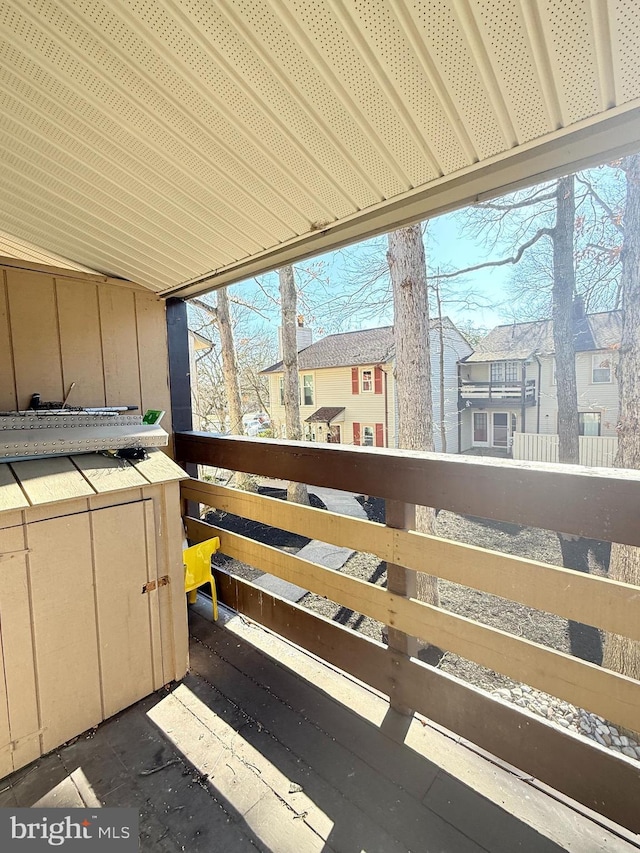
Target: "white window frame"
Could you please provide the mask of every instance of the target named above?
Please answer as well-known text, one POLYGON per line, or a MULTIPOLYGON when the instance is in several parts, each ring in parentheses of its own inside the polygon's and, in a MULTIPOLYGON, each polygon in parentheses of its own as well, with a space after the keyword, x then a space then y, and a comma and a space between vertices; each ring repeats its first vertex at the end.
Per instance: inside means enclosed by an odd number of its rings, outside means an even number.
POLYGON ((583 415, 595 416, 598 427, 598 431, 594 437, 600 437, 602 434, 602 412, 598 410, 598 411, 578 411, 579 427, 579 436, 591 436, 594 434, 585 432, 584 428, 585 424, 583 415), (582 427, 582 431, 580 431, 580 427, 582 427))
POLYGON ((281 375, 279 378, 279 395, 280 405, 284 407, 284 376, 281 375))
POLYGON ((302 405, 307 406, 313 406, 315 398, 315 389, 314 374, 303 374, 302 379, 301 387, 302 399, 302 405), (311 383, 310 388, 311 393, 310 396, 310 402, 307 402, 306 395, 307 386, 305 381, 309 379, 311 383))
POLYGON ((591 378, 592 384, 611 384, 613 377, 613 368, 611 356, 604 353, 597 353, 592 355, 592 361, 591 378), (604 370, 608 371, 608 379, 596 379, 595 376, 597 370, 605 371, 604 370), (601 362, 597 366, 596 362, 601 362), (606 363, 606 366, 602 366, 606 363))
POLYGON ((361 445, 375 447, 375 425, 361 425, 361 445), (369 430, 371 434, 371 442, 366 441, 367 430, 369 430))
POLYGON ((556 361, 554 356, 552 359, 552 363, 551 367, 552 373, 551 384, 554 386, 558 385, 557 384, 556 365, 556 361))
POLYGON ((511 382, 516 383, 521 383, 521 370, 517 370, 522 365, 516 360, 506 360, 502 361, 490 362, 490 382, 503 383, 511 382), (514 379, 507 379, 508 369, 508 365, 513 370, 514 364, 516 375, 514 379), (500 376, 494 379, 494 368, 496 368, 495 372, 500 374, 500 376), (497 368, 501 368, 498 372, 497 368))
POLYGON ((374 372, 373 368, 366 368, 361 370, 360 383, 362 393, 373 393, 374 389, 374 372), (368 381, 369 387, 365 387, 365 374, 369 374, 369 379, 368 381))

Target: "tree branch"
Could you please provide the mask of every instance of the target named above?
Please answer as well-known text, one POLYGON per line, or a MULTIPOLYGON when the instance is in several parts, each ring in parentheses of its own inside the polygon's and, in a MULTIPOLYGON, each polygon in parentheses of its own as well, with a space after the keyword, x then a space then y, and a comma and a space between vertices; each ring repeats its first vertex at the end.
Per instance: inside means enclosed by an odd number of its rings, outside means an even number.
POLYGON ((521 245, 514 256, 496 261, 489 261, 460 270, 450 273, 442 273, 438 276, 430 276, 429 278, 449 279, 485 268, 496 267, 511 264, 517 264, 521 259, 525 251, 545 236, 553 237, 553 228, 543 228, 538 230, 532 238, 521 245))
POLYGON ((517 202, 512 202, 505 204, 501 204, 490 202, 483 202, 475 205, 477 208, 508 212, 515 209, 531 207, 533 205, 550 200, 555 200, 555 192, 544 195, 531 197, 527 199, 517 202))
POLYGON ((615 214, 615 213, 608 203, 600 196, 591 184, 576 174, 577 180, 586 187, 588 193, 603 209, 609 217, 610 221, 613 226, 619 233, 624 234, 624 227, 621 220, 621 217, 615 214))

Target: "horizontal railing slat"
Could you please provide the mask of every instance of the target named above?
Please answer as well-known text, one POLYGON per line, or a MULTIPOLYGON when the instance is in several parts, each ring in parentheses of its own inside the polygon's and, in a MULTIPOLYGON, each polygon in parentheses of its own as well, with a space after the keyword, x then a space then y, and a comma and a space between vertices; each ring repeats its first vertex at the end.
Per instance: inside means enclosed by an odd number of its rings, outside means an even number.
POLYGON ((196 480, 182 482, 183 497, 242 517, 335 545, 374 554, 383 560, 515 601, 534 608, 640 640, 640 588, 608 579, 492 551, 424 534, 390 529, 382 525, 235 489, 227 488, 196 480))
MULTIPOLYGON (((414 708, 432 721, 576 800, 635 832, 640 832, 640 812, 637 807, 640 790, 640 773, 634 765, 544 720, 524 713, 514 706, 497 700, 483 692, 421 662, 392 655, 379 643, 268 592, 262 588, 220 570, 214 570, 219 599, 223 603, 387 695, 393 693, 401 704, 414 708)), ((206 642, 206 627, 199 636, 206 642)))
POLYGON ((265 571, 376 620, 527 684, 601 715, 605 718, 633 730, 640 728, 640 683, 626 677, 537 644, 415 600, 394 595, 380 587, 320 566, 274 548, 191 518, 186 518, 187 534, 195 542, 220 535, 222 553, 265 571))
POLYGON ((237 436, 215 437, 205 433, 176 433, 176 458, 183 462, 207 465, 349 491, 476 516, 626 544, 640 545, 640 471, 616 469, 591 469, 580 466, 518 462, 456 455, 246 438, 237 436))

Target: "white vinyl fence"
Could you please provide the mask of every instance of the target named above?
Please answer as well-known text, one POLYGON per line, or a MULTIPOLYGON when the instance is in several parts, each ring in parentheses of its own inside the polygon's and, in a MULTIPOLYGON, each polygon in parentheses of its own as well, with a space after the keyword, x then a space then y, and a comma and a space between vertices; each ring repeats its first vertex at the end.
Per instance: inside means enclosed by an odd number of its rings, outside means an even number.
MULTIPOLYGON (((558 435, 552 435, 521 433, 514 433, 512 447, 513 459, 530 461, 553 462, 558 462, 558 435)), ((587 466, 604 467, 613 467, 617 448, 618 437, 579 436, 580 452, 580 463, 587 466)))

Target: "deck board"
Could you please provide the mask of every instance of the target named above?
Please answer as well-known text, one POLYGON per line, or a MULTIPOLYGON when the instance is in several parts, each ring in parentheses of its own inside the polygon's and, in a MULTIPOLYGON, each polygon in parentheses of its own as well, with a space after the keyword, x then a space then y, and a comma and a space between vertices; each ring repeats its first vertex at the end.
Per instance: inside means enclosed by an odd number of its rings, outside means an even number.
POLYGON ((507 853, 558 853, 563 850, 588 850, 592 853, 630 853, 639 849, 439 732, 390 713, 385 699, 260 628, 238 619, 213 625, 192 611, 191 671, 178 685, 160 691, 101 725, 91 738, 80 738, 3 781, 4 804, 47 805, 60 785, 76 784, 80 798, 95 797, 105 806, 135 806, 141 811, 141 851, 248 851, 348 853, 507 853), (87 784, 79 785, 76 771, 80 767, 87 784), (478 793, 481 780, 493 798, 478 793), (448 772, 457 764, 459 774, 448 772))

